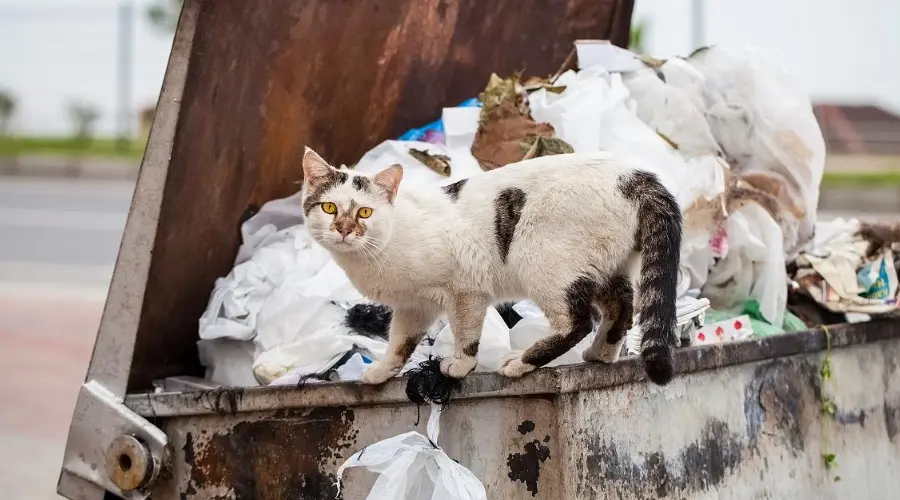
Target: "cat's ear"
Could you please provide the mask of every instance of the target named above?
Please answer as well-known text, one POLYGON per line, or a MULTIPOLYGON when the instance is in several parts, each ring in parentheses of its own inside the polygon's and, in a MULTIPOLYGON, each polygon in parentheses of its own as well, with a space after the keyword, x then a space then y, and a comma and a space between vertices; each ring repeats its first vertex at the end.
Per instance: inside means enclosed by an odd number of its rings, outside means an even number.
POLYGON ((306 147, 302 163, 304 178, 304 182, 312 186, 314 186, 328 179, 332 172, 332 169, 327 162, 323 159, 314 151, 310 148, 306 147))
POLYGON ((396 195, 403 176, 403 171, 402 166, 398 164, 395 164, 391 166, 375 175, 374 180, 375 183, 387 191, 388 195, 388 201, 392 203, 396 195))

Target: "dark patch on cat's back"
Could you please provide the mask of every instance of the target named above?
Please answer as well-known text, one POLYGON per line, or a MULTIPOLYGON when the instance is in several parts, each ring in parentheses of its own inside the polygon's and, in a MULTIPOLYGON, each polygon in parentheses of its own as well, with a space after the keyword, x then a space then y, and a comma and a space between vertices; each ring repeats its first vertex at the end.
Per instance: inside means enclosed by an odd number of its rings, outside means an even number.
POLYGON ((442 187, 443 192, 454 202, 458 200, 460 192, 466 183, 468 179, 462 179, 462 180, 446 185, 442 187))
POLYGON ((352 185, 356 189, 360 191, 369 191, 371 185, 370 181, 367 177, 359 176, 358 175, 353 177, 352 185))
POLYGON ((495 233, 501 261, 505 263, 508 255, 516 228, 521 216, 521 213, 526 201, 526 195, 524 191, 518 188, 507 188, 500 192, 495 200, 495 233))

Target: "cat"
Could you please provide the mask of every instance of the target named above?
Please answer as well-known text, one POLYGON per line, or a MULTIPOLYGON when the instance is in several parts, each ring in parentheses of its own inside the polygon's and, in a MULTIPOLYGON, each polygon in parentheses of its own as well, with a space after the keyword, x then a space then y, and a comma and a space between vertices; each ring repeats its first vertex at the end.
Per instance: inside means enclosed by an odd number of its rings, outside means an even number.
POLYGON ((515 379, 558 358, 589 334, 600 319, 597 335, 582 357, 587 361, 616 362, 636 307, 643 336, 640 352, 648 379, 662 386, 674 378, 673 346, 677 345, 675 304, 682 232, 682 213, 676 200, 653 173, 644 170, 622 158, 606 153, 571 153, 529 159, 443 186, 408 186, 400 191, 403 168, 395 164, 372 176, 334 168, 308 147, 303 158, 302 209, 312 238, 327 249, 355 287, 370 299, 390 306, 393 311, 386 354, 363 373, 362 382, 379 385, 397 374, 440 313, 446 313, 454 336, 454 355, 441 360, 441 372, 458 379, 474 370, 486 308, 502 301, 529 298, 541 308, 551 325, 551 333, 523 351, 511 352, 502 362, 499 373, 515 379), (639 293, 634 302, 634 282, 639 293))

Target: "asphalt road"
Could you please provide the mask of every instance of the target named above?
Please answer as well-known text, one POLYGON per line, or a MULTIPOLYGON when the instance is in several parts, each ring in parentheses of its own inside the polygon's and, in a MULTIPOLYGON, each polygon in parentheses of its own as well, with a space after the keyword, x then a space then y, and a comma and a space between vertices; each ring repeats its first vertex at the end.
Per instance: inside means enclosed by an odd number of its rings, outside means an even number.
POLYGON ((17 177, 0 177, 0 282, 93 287, 105 288, 112 271, 132 194, 133 183, 125 181, 34 179, 17 177))

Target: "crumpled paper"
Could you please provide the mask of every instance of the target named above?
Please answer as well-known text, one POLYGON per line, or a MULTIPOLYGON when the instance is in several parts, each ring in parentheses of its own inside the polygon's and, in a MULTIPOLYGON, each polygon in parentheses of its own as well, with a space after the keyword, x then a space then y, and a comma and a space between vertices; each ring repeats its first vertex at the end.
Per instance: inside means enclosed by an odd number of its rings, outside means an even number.
POLYGON ((870 314, 893 314, 897 312, 898 277, 894 263, 894 254, 890 248, 882 248, 871 255, 870 242, 860 235, 860 223, 856 220, 837 219, 829 222, 818 224, 813 244, 797 258, 798 270, 795 279, 802 290, 823 306, 834 312, 846 312, 870 314))

